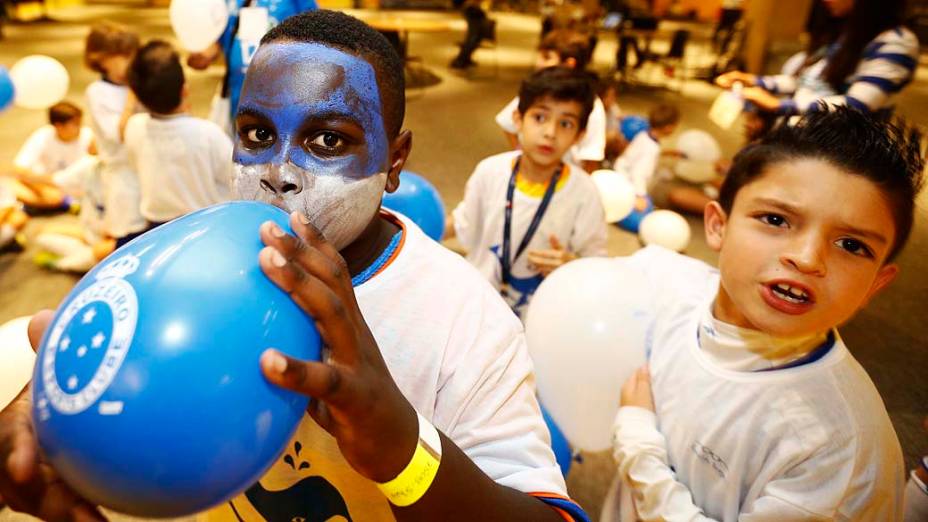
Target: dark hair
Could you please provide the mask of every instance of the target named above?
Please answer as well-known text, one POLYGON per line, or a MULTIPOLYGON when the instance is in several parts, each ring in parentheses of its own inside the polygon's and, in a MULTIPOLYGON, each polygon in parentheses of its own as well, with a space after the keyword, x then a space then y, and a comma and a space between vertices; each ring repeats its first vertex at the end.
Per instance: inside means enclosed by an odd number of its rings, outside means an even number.
POLYGON ((108 56, 117 55, 132 56, 139 47, 139 39, 137 34, 119 25, 109 22, 104 22, 93 26, 85 41, 84 58, 85 66, 99 73, 105 73, 101 65, 102 59, 108 56))
POLYGON ((167 114, 173 112, 181 105, 183 88, 185 81, 184 73, 178 54, 170 44, 161 40, 152 40, 143 46, 137 53, 130 65, 127 73, 129 86, 135 94, 139 101, 149 110, 154 113, 167 114))
POLYGON ((552 51, 558 54, 560 65, 564 65, 567 60, 573 58, 575 62, 574 68, 581 71, 586 68, 590 60, 592 50, 589 37, 581 33, 567 29, 557 29, 549 32, 541 41, 538 48, 539 51, 552 51))
POLYGON ((758 142, 747 146, 737 154, 720 190, 719 203, 726 213, 730 213, 739 190, 759 177, 771 166, 781 162, 807 158, 823 160, 853 175, 863 176, 879 187, 891 210, 895 226, 895 237, 886 262, 892 261, 906 243, 913 224, 914 201, 922 185, 924 160, 921 149, 921 133, 901 119, 878 118, 848 107, 836 107, 831 110, 821 110, 807 114, 796 125, 780 124, 758 142))
POLYGON ((648 120, 650 128, 654 129, 676 124, 680 121, 680 111, 676 106, 667 104, 659 104, 650 111, 648 115, 648 120))
POLYGON ((360 20, 340 12, 327 10, 317 10, 303 13, 289 17, 266 33, 260 44, 283 41, 310 43, 317 43, 353 54, 370 63, 376 74, 384 115, 384 125, 389 137, 395 137, 401 130, 405 114, 405 92, 404 69, 402 61, 394 48, 384 36, 360 20))
POLYGON ((862 56, 864 49, 876 36, 885 31, 902 25, 906 0, 855 0, 852 9, 845 21, 844 28, 838 40, 839 46, 834 55, 830 57, 821 75, 838 93, 844 90, 845 80, 853 73, 862 56))
POLYGON ((81 109, 75 105, 66 101, 62 101, 51 106, 48 111, 49 122, 53 125, 67 123, 75 119, 81 118, 83 113, 81 109))
POLYGON ((558 101, 575 101, 581 105, 581 111, 579 123, 581 131, 586 128, 587 120, 593 108, 595 96, 593 83, 588 75, 582 71, 560 66, 542 69, 535 72, 522 82, 519 93, 518 112, 523 115, 538 101, 545 97, 550 97, 558 101))

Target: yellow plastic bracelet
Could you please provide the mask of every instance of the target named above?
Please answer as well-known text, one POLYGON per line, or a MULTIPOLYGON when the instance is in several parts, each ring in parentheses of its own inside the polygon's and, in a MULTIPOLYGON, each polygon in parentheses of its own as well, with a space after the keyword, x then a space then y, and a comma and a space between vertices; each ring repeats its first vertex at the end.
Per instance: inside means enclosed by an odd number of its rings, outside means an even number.
POLYGON ((387 482, 376 484, 392 504, 401 507, 412 505, 420 499, 428 490, 437 474, 441 459, 441 441, 438 431, 425 419, 417 413, 419 425, 419 440, 411 460, 404 470, 395 478, 387 482))

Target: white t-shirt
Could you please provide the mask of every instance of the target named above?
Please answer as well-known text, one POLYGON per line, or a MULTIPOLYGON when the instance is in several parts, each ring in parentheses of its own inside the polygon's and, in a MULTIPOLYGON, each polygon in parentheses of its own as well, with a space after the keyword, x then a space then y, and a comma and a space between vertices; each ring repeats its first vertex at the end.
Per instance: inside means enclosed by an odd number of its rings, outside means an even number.
POLYGON ((87 127, 82 127, 77 139, 67 142, 60 140, 53 125, 47 124, 35 130, 29 137, 20 149, 14 160, 15 167, 41 175, 49 175, 67 167, 87 153, 93 138, 92 131, 87 127))
MULTIPOLYGON (((588 118, 584 136, 580 141, 573 145, 564 157, 564 161, 579 164, 583 161, 602 161, 605 157, 606 135, 606 110, 599 97, 595 97, 593 108, 588 118)), ((518 134, 513 118, 513 114, 518 108, 519 97, 517 96, 496 115, 495 120, 504 131, 513 134, 518 134)))
MULTIPOLYGON (((535 233, 524 252, 512 265, 510 287, 506 300, 519 316, 526 309, 531 297, 543 279, 539 272, 529 267, 528 252, 532 250, 546 250, 551 248, 550 236, 556 236, 560 244, 573 253, 583 257, 606 255, 606 229, 604 211, 596 188, 586 173, 578 167, 567 164, 556 191, 535 233)), ((507 189, 513 166, 520 152, 514 151, 491 156, 480 162, 467 182, 464 198, 453 213, 455 231, 460 243, 468 252, 467 259, 499 290, 501 283, 501 267, 500 263, 507 189)), ((512 225, 510 255, 514 256, 542 200, 541 196, 532 196, 516 190, 513 197, 512 225)))
POLYGON ((622 154, 616 160, 614 166, 615 170, 628 176, 639 196, 647 194, 649 183, 656 170, 660 154, 660 143, 647 131, 637 133, 622 154))
MULTIPOLYGON (((637 271, 654 289, 647 297, 654 312, 650 318, 648 352, 656 414, 636 407, 622 407, 616 420, 615 447, 620 473, 632 483, 639 516, 645 519, 751 521, 826 520, 898 520, 902 517, 903 466, 901 450, 885 408, 871 380, 837 335, 821 357, 802 365, 769 371, 735 371, 718 366, 700 347, 696 336, 705 310, 715 298, 719 283, 718 271, 699 261, 653 246, 617 262, 617 269, 637 271)), ((618 520, 616 511, 603 511, 603 521, 618 520)))
MULTIPOLYGON (((360 309, 377 342, 392 377, 413 407, 466 453, 481 470, 498 483, 524 492, 544 492, 565 495, 565 485, 551 449, 549 434, 543 422, 535 396, 534 379, 521 325, 495 292, 465 260, 431 240, 406 217, 398 217, 405 231, 398 252, 383 270, 355 289, 360 309)), ((358 475, 341 456, 334 439, 307 415, 298 429, 294 442, 265 476, 249 492, 207 513, 210 521, 289 520, 312 512, 320 521, 340 514, 347 520, 364 521, 394 520, 387 500, 372 482, 358 475)))
POLYGON ((129 91, 128 87, 99 80, 90 84, 85 91, 91 122, 99 157, 102 163, 102 177, 104 190, 105 210, 104 225, 107 234, 115 238, 123 237, 131 233, 142 231, 148 226, 140 211, 140 193, 138 175, 129 167, 127 152, 120 138, 119 125, 129 91))
POLYGON ((165 222, 201 208, 229 200, 231 192, 232 143, 228 136, 214 123, 185 114, 166 116, 152 116, 148 114, 136 114, 129 119, 125 129, 125 143, 131 168, 138 173, 141 194, 140 209, 143 217, 152 222, 165 222))

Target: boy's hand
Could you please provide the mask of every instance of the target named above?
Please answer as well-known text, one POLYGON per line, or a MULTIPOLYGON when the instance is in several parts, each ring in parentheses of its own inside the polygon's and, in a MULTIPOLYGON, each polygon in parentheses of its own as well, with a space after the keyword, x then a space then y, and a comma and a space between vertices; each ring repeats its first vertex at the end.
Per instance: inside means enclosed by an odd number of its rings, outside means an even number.
POLYGON ((556 236, 552 234, 549 238, 551 249, 545 250, 533 250, 528 252, 528 264, 538 270, 542 276, 546 277, 557 268, 577 258, 576 255, 566 250, 560 243, 556 236))
POLYGON ((636 372, 630 376, 622 386, 620 404, 622 406, 636 406, 654 412, 655 408, 651 389, 650 376, 647 365, 645 365, 636 370, 636 372))
POLYGON ((740 82, 747 86, 754 86, 757 80, 757 76, 753 74, 740 71, 731 71, 716 77, 715 82, 718 86, 727 89, 732 87, 736 82, 740 82))
POLYGON ((637 212, 642 212, 646 210, 648 206, 648 200, 646 196, 638 195, 640 196, 636 196, 634 208, 637 212))
MULTIPOLYGON (((91 522, 105 520, 98 510, 82 499, 68 487, 40 455, 37 440, 32 427, 31 406, 31 392, 28 386, 20 395, 0 413, 0 499, 13 509, 31 514, 44 520, 55 521, 91 522)), ((34 349, 38 347, 41 337, 52 318, 50 310, 38 313, 29 323, 29 339, 34 349)))
POLYGON ((221 49, 217 41, 202 51, 191 53, 187 59, 187 65, 196 70, 203 70, 209 67, 218 57, 221 49))
POLYGON ((764 89, 759 87, 750 87, 742 90, 742 95, 745 100, 749 101, 762 110, 770 112, 777 110, 780 105, 780 99, 764 89))
POLYGON ((267 350, 260 359, 264 375, 270 382, 313 398, 308 411, 320 426, 334 436, 344 457, 357 472, 374 482, 385 482, 396 477, 410 461, 418 441, 418 423, 415 410, 402 394, 392 378, 371 332, 366 324, 356 301, 350 275, 344 259, 302 215, 293 212, 289 221, 298 238, 288 235, 272 222, 263 223, 259 232, 266 246, 261 252, 258 259, 265 274, 315 320, 318 331, 329 353, 324 362, 302 361, 287 357, 274 350, 267 350))

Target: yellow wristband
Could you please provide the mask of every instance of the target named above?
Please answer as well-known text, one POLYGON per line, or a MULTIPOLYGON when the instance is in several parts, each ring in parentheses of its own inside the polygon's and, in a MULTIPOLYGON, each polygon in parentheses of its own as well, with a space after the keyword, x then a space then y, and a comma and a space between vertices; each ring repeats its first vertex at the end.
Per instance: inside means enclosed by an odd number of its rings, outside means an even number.
POLYGON ((400 472, 396 478, 384 483, 378 483, 377 486, 384 494, 392 504, 401 507, 412 505, 420 499, 428 490, 437 474, 441 459, 441 440, 437 429, 417 412, 419 427, 419 439, 414 453, 411 460, 404 470, 400 472))

